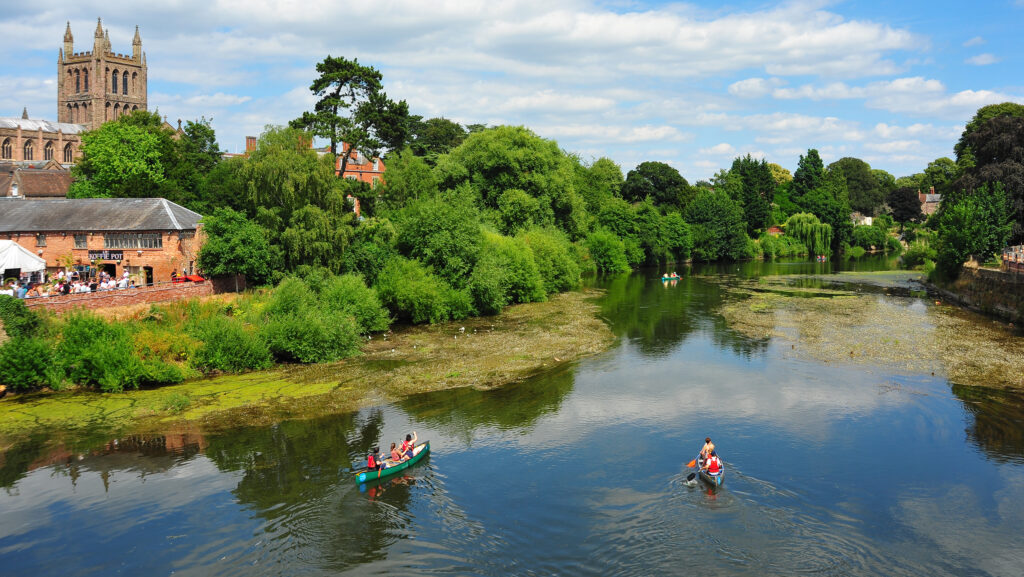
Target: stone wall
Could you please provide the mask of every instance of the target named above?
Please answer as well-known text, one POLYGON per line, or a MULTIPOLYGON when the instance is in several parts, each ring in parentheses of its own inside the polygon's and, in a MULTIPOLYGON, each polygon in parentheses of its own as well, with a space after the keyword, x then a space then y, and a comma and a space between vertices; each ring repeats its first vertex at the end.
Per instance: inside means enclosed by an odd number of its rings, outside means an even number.
POLYGON ((128 289, 105 291, 83 294, 73 294, 23 300, 28 308, 46 308, 59 314, 76 309, 92 309, 182 300, 192 298, 211 295, 215 293, 214 283, 210 282, 192 283, 167 284, 128 289))
POLYGON ((952 283, 933 286, 944 298, 961 304, 973 310, 998 317, 1016 323, 1024 323, 1024 274, 987 269, 964 267, 958 280, 952 283))

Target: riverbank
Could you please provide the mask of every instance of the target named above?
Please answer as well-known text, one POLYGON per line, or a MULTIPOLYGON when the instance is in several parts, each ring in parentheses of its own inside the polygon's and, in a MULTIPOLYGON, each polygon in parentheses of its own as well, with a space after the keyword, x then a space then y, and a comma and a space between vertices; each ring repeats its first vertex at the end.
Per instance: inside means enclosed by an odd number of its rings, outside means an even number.
POLYGON ((939 301, 928 300, 919 273, 904 271, 887 271, 872 273, 844 273, 829 275, 769 277, 754 281, 731 279, 726 286, 733 297, 720 311, 733 328, 754 339, 764 340, 773 338, 787 346, 782 347, 783 354, 825 363, 883 367, 894 372, 943 375, 956 384, 997 389, 1024 390, 1024 338, 1010 327, 939 301))
POLYGON ((0 451, 16 439, 42 432, 49 436, 157 431, 198 425, 205 430, 246 425, 265 425, 286 418, 322 416, 390 402, 416 393, 459 387, 490 388, 513 382, 607 349, 615 341, 611 331, 598 317, 598 290, 553 294, 547 302, 510 306, 499 315, 426 326, 404 327, 370 339, 359 356, 323 365, 287 365, 264 371, 188 381, 178 385, 122 393, 66 392, 30 394, 0 401, 0 451))
POLYGON ((958 279, 950 283, 926 283, 929 288, 947 300, 958 304, 973 311, 1003 319, 1011 323, 1024 324, 1024 275, 998 270, 964 266, 958 279))

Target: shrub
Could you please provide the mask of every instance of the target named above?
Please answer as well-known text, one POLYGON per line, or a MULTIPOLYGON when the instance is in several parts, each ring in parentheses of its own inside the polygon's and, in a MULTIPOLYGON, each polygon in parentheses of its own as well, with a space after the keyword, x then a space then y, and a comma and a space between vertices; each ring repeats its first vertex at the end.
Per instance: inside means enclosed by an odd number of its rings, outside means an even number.
POLYGON ((518 189, 509 189, 502 193, 498 199, 497 204, 502 232, 506 234, 514 234, 519 230, 527 227, 531 224, 534 217, 539 211, 540 205, 537 199, 518 189))
POLYGON ((203 342, 196 350, 192 359, 193 366, 204 371, 218 370, 228 372, 238 372, 268 368, 273 363, 268 345, 254 332, 248 329, 244 323, 236 318, 217 316, 208 318, 194 325, 189 329, 203 342))
POLYGON ((547 293, 554 293, 573 289, 579 286, 581 273, 579 265, 573 256, 573 247, 566 236, 556 229, 547 229, 533 228, 520 235, 523 242, 532 250, 537 267, 543 281, 544 289, 547 293))
POLYGON ((264 311, 271 316, 284 316, 318 308, 317 296, 302 279, 291 277, 285 279, 274 289, 264 311))
POLYGON ((622 241, 613 233, 604 229, 598 229, 591 233, 586 239, 585 243, 591 258, 598 272, 607 273, 621 273, 630 271, 625 248, 622 241))
POLYGON ((0 383, 15 391, 22 391, 40 387, 49 384, 48 370, 52 362, 53 352, 50 346, 45 340, 18 336, 9 340, 0 347, 0 383))
POLYGON ((882 250, 886 249, 886 241, 887 235, 884 229, 877 226, 857 226, 853 228, 852 240, 852 244, 863 248, 866 250, 882 250))
POLYGON ((376 292, 367 286, 360 275, 348 274, 342 276, 328 278, 320 291, 320 298, 323 308, 328 311, 342 313, 351 316, 356 320, 359 333, 363 334, 374 332, 384 331, 389 327, 391 320, 387 310, 382 304, 376 292))
POLYGON ((61 331, 60 341, 56 348, 56 361, 64 370, 67 377, 71 382, 88 386, 99 386, 104 392, 120 392, 127 388, 137 388, 143 378, 143 364, 133 352, 134 348, 128 328, 124 325, 108 323, 90 313, 76 313, 68 316, 61 331))
POLYGON ((903 251, 903 246, 897 238, 887 235, 885 248, 886 252, 893 252, 898 254, 903 251))
POLYGON ((847 253, 850 258, 857 259, 862 258, 867 251, 861 246, 852 246, 847 253))
POLYGON ((35 335, 40 323, 38 315, 28 309, 21 300, 7 295, 0 295, 0 320, 7 335, 11 337, 30 337, 35 335))
POLYGON ((905 268, 915 268, 923 265, 928 260, 934 261, 937 257, 937 251, 924 242, 914 242, 909 245, 907 249, 903 254, 901 258, 901 262, 905 268))
POLYGON ((496 258, 484 256, 478 261, 468 283, 468 290, 476 310, 483 315, 497 314, 503 307, 509 303, 509 297, 503 285, 504 273, 500 264, 496 258))
POLYGON ((452 289, 443 281, 432 275, 426 267, 416 261, 397 256, 387 261, 378 278, 376 288, 382 302, 398 319, 414 323, 434 323, 446 320, 451 316, 450 302, 453 298, 452 289))
POLYGON ((407 205, 397 216, 397 245, 402 254, 415 258, 432 267, 436 274, 447 282, 456 285, 464 281, 471 272, 477 258, 481 236, 478 212, 469 195, 454 193, 448 195, 417 200, 407 205))
POLYGON ((329 362, 352 355, 358 352, 361 341, 357 324, 351 316, 343 313, 326 314, 314 308, 306 311, 269 318, 263 328, 262 333, 272 353, 280 360, 307 363, 329 362))

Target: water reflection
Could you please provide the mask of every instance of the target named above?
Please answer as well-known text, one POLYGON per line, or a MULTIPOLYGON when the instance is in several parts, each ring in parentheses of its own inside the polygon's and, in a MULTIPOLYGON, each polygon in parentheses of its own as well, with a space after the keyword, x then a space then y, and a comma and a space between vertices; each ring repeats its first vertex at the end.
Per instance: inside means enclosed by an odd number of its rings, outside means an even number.
POLYGON ((994 390, 953 384, 952 388, 953 394, 962 401, 972 420, 966 431, 968 439, 991 458, 1000 461, 1009 461, 1024 462, 1024 394, 1016 392, 994 390))

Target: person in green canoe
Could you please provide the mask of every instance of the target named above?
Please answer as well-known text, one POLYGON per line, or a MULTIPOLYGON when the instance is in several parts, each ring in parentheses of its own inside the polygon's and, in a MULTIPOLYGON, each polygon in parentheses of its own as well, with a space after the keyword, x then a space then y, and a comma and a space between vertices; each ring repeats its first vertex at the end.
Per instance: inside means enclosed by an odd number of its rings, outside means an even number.
POLYGON ((413 431, 412 434, 407 434, 406 437, 401 446, 400 453, 407 458, 411 458, 413 455, 413 450, 418 439, 417 435, 415 431, 413 431))

